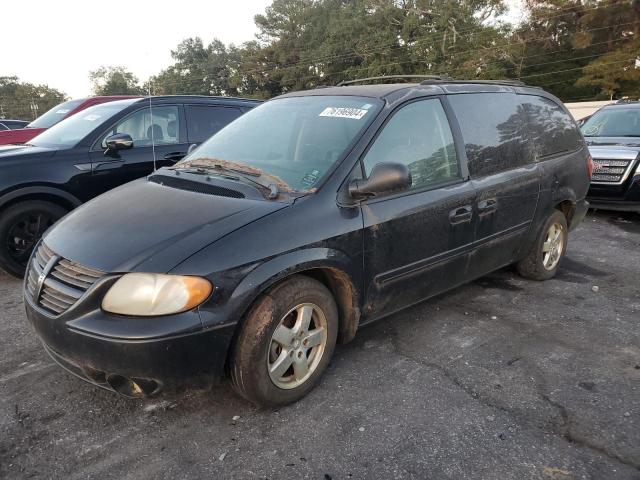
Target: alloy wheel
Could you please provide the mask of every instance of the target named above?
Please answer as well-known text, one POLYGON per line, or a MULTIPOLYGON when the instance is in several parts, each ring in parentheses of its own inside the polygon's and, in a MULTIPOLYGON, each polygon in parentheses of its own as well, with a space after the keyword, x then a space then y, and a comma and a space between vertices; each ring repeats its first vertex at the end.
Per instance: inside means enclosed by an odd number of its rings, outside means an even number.
POLYGON ((553 223, 549 228, 544 242, 542 246, 543 257, 542 259, 543 265, 546 270, 553 270, 557 265, 562 255, 564 246, 564 237, 565 233, 564 228, 560 223, 553 223))
POLYGON ((291 389, 299 386, 309 379, 318 366, 323 356, 327 341, 327 321, 324 313, 317 305, 310 303, 304 303, 294 307, 283 316, 273 333, 268 351, 267 364, 269 375, 275 386, 284 389, 291 389))
POLYGON ((36 243, 43 234, 56 221, 53 217, 43 212, 34 212, 25 215, 17 220, 9 229, 6 239, 6 244, 7 250, 12 259, 21 265, 26 265, 29 257, 36 243))

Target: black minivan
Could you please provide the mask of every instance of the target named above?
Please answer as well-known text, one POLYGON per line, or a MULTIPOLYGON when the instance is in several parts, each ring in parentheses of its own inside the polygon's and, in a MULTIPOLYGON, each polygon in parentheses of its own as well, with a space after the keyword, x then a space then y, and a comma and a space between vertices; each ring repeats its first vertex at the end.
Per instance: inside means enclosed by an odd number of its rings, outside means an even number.
POLYGON ((197 96, 166 96, 118 100, 93 106, 55 125, 31 140, 27 145, 0 145, 0 267, 13 275, 22 277, 30 254, 43 232, 66 213, 86 201, 114 187, 149 174, 157 167, 171 165, 185 156, 190 146, 199 144, 260 102, 253 100, 219 97, 197 96))
POLYGON ((542 280, 552 278, 567 247, 568 232, 585 217, 590 157, 582 135, 561 102, 544 91, 514 82, 468 82, 432 79, 420 83, 333 87, 285 94, 259 106, 226 127, 177 164, 116 189, 72 212, 46 233, 32 257, 23 289, 27 315, 50 355, 64 368, 95 385, 133 397, 153 395, 168 387, 227 374, 240 395, 260 405, 275 406, 298 400, 313 387, 330 361, 336 342, 349 342, 361 326, 512 263, 527 278, 542 280))

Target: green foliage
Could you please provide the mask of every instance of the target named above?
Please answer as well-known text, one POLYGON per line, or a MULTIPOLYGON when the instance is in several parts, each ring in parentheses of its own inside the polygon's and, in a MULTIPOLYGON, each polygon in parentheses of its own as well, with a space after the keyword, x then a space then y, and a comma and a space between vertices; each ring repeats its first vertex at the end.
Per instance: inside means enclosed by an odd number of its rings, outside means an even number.
POLYGON ((264 13, 255 17, 258 32, 256 40, 239 46, 226 46, 217 39, 207 46, 198 38, 184 40, 172 54, 175 63, 150 80, 155 93, 187 93, 252 96, 266 98, 290 91, 336 84, 343 80, 384 75, 417 74, 447 74, 460 79, 486 79, 519 78, 530 84, 542 86, 566 101, 636 95, 638 88, 636 61, 640 31, 640 0, 525 0, 522 20, 515 26, 497 20, 506 9, 502 0, 274 0, 264 13))
POLYGON ((554 93, 565 101, 614 98, 630 95, 637 95, 638 77, 634 62, 639 53, 638 42, 640 34, 640 1, 631 0, 527 0, 526 5, 529 19, 513 31, 512 38, 517 40, 518 47, 511 54, 518 67, 511 73, 531 84, 540 86, 554 93))
POLYGON ((277 84, 276 93, 324 85, 334 85, 342 80, 379 75, 457 73, 464 71, 474 77, 503 72, 499 64, 494 64, 490 70, 487 63, 501 56, 498 49, 486 49, 480 56, 471 54, 489 46, 504 33, 503 28, 488 25, 486 21, 505 10, 501 0, 442 1, 426 0, 401 1, 387 0, 373 0, 355 1, 339 0, 309 1, 275 0, 265 13, 255 17, 262 49, 256 52, 260 58, 258 62, 267 66, 270 81, 277 84))
MULTIPOLYGON (((460 79, 485 79, 518 78, 529 84, 541 86, 567 101, 640 96, 640 0, 524 0, 522 15, 518 24, 507 24, 499 20, 505 9, 504 0, 273 0, 264 13, 254 16, 258 32, 255 40, 239 45, 226 45, 217 39, 206 45, 199 37, 185 39, 172 52, 173 63, 141 86, 137 78, 123 67, 103 67, 89 74, 96 95, 136 94, 185 94, 224 95, 266 98, 291 91, 336 84, 343 80, 384 75, 415 74, 447 74, 460 79)), ((0 101, 4 101, 5 114, 30 118, 30 100, 37 101, 42 114, 46 106, 62 98, 62 93, 46 87, 19 83, 15 77, 0 77, 0 101)))
POLYGON ((32 85, 34 84, 19 81, 18 77, 12 76, 0 76, 0 118, 10 118, 28 120, 32 120, 58 104, 65 100, 65 94, 55 89, 42 85, 32 85))
POLYGON ((106 67, 101 67, 94 71, 90 72, 89 77, 94 95, 106 96, 113 95, 139 95, 144 93, 143 89, 139 84, 139 79, 124 67, 120 66, 108 66, 106 67))
POLYGON ((174 64, 149 80, 146 86, 154 94, 188 94, 211 95, 238 95, 242 88, 242 79, 237 76, 242 64, 242 52, 232 45, 228 47, 216 39, 205 47, 201 39, 196 37, 183 40, 172 53, 174 64))

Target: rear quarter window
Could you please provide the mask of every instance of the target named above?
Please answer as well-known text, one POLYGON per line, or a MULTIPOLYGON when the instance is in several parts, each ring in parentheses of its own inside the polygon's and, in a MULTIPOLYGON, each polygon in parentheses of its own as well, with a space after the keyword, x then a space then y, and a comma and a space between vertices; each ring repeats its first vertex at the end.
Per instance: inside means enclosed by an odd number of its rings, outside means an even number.
POLYGON ((202 105, 186 105, 185 109, 189 142, 193 142, 198 143, 203 142, 237 118, 241 116, 243 112, 237 107, 206 106, 202 105))
POLYGON ((531 136, 535 144, 539 158, 551 156, 574 151, 583 145, 582 136, 573 118, 568 114, 556 103, 552 100, 544 97, 532 95, 519 95, 522 104, 527 116, 531 136))
POLYGON ((509 93, 476 93, 472 94, 460 94, 447 96, 460 126, 468 160, 469 172, 472 177, 479 177, 489 175, 534 162, 535 158, 533 147, 527 134, 526 115, 515 94, 509 93))

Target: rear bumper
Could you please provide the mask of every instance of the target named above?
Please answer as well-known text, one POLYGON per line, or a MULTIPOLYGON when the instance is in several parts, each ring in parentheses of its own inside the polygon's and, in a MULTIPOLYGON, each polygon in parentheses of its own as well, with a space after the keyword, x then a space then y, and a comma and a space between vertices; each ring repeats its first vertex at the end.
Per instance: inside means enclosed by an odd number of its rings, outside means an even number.
POLYGON ((571 219, 569 227, 569 231, 575 229, 584 219, 588 210, 590 207, 590 203, 583 199, 577 202, 576 201, 576 206, 571 219))

